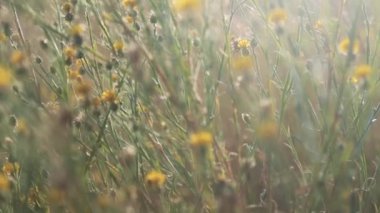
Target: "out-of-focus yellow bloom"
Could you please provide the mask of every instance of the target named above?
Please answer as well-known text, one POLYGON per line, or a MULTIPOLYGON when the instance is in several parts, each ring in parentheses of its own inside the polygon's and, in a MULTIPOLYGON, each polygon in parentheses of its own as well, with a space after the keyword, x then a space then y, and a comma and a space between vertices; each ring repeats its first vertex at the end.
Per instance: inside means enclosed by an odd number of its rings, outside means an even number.
POLYGON ((356 67, 353 74, 350 79, 351 83, 356 84, 360 82, 362 80, 368 77, 372 72, 372 67, 370 65, 366 64, 361 64, 356 67))
POLYGON ((288 19, 288 15, 287 11, 282 8, 277 8, 270 11, 268 18, 269 23, 276 25, 280 25, 282 24, 288 19))
POLYGON ((134 22, 134 18, 132 16, 128 15, 123 18, 124 22, 129 23, 127 24, 132 24, 134 22))
POLYGON ((27 124, 25 120, 21 118, 22 119, 18 119, 17 122, 15 129, 15 131, 17 134, 24 135, 24 136, 28 134, 29 133, 29 129, 27 124))
POLYGON ((253 66, 254 65, 253 60, 250 56, 244 56, 241 55, 237 56, 233 56, 231 59, 231 66, 233 70, 240 71, 251 69, 253 66))
POLYGON ((145 179, 146 183, 153 186, 162 187, 166 180, 166 175, 159 171, 151 171, 146 175, 145 179))
POLYGON ((117 101, 117 96, 114 90, 107 90, 103 92, 101 96, 101 100, 104 102, 115 103, 116 99, 117 101))
POLYGON ((75 69, 69 69, 68 71, 68 75, 69 79, 74 80, 79 79, 77 78, 81 75, 80 74, 79 70, 75 69))
POLYGON ((124 0, 123 2, 124 6, 128 7, 132 7, 136 6, 136 0, 124 0))
POLYGON ((83 25, 81 24, 76 24, 72 26, 70 30, 70 34, 73 36, 77 36, 81 35, 84 31, 85 30, 83 25))
POLYGON ((19 168, 20 167, 18 163, 15 163, 8 162, 4 163, 4 164, 2 168, 3 173, 9 175, 14 174, 12 173, 18 172, 19 168))
POLYGON ((113 44, 113 48, 117 51, 122 51, 124 47, 124 42, 121 40, 116 40, 113 44))
POLYGON ((258 125, 257 132, 258 138, 262 140, 270 140, 275 139, 278 132, 278 127, 276 122, 271 120, 264 120, 258 125))
POLYGON ((199 10, 201 7, 201 0, 173 0, 173 5, 174 11, 179 12, 190 11, 199 10))
POLYGON ((372 71, 372 69, 370 65, 366 64, 361 64, 363 65, 358 65, 356 68, 354 73, 355 77, 360 78, 364 78, 368 76, 372 71))
POLYGON ((0 33, 0 43, 5 42, 7 39, 6 35, 4 33, 0 33))
POLYGON ((250 47, 250 41, 247 39, 239 39, 238 42, 238 47, 241 48, 246 48, 250 47))
POLYGON ((71 59, 75 57, 76 55, 76 49, 72 48, 74 47, 67 46, 69 47, 65 47, 63 51, 66 58, 70 58, 71 59))
MULTIPOLYGON (((350 50, 351 42, 350 38, 346 37, 340 42, 338 46, 338 50, 341 54, 345 55, 349 55, 348 54, 350 50)), ((356 39, 355 39, 352 45, 352 54, 357 55, 359 53, 360 49, 360 45, 358 40, 356 39)))
POLYGON ((199 131, 201 132, 197 132, 190 135, 190 144, 195 147, 206 147, 212 145, 213 141, 213 136, 210 132, 204 131, 199 131))
POLYGON ((15 64, 20 64, 24 61, 26 57, 24 53, 23 52, 19 50, 14 50, 16 51, 13 51, 10 57, 10 61, 11 63, 17 65, 15 64))
POLYGON ((0 89, 3 88, 9 87, 11 85, 13 77, 9 69, 5 68, 0 65, 0 89))
POLYGON ((7 176, 3 174, 0 174, 0 191, 6 192, 10 190, 10 182, 7 176))

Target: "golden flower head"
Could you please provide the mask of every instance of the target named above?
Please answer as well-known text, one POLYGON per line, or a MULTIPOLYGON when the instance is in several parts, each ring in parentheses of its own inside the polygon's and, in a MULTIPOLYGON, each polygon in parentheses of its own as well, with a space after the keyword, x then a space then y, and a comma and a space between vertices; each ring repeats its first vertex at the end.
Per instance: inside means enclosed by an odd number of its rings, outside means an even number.
POLYGON ((351 42, 350 38, 346 37, 340 42, 338 46, 338 50, 341 54, 346 55, 348 55, 350 50, 350 46, 352 45, 352 49, 352 54, 357 55, 359 53, 360 49, 360 45, 358 40, 356 38, 353 43, 354 44, 351 44, 351 42))
POLYGON ((201 147, 210 146, 213 142, 213 136, 210 132, 204 131, 200 131, 195 133, 194 133, 190 135, 190 144, 195 147, 201 147))
POLYGON ((16 51, 13 51, 10 57, 10 61, 11 63, 17 65, 15 64, 20 64, 24 61, 26 57, 24 53, 23 52, 19 50, 14 50, 16 51))
POLYGON ((124 46, 124 42, 121 40, 116 40, 113 44, 113 48, 117 51, 119 52, 123 50, 124 46))
POLYGON ((19 168, 20 167, 18 163, 15 163, 8 162, 4 163, 4 164, 2 168, 3 173, 9 175, 14 174, 12 173, 18 172, 19 168))
POLYGON ((278 127, 276 122, 271 120, 263 120, 259 125, 257 129, 257 134, 260 139, 265 140, 270 140, 275 139, 276 136, 278 132, 278 127))
POLYGON ((101 98, 101 100, 104 102, 115 103, 116 99, 117 101, 117 96, 114 90, 106 90, 102 93, 101 98))
POLYGON ((237 44, 238 48, 246 48, 250 47, 250 41, 247 39, 239 39, 237 44))
POLYGON ((124 6, 128 7, 132 7, 136 6, 136 0, 124 0, 123 2, 124 6))
POLYGON ((159 171, 150 171, 145 177, 145 179, 146 183, 152 186, 162 187, 166 180, 166 175, 159 171))
POLYGON ((7 176, 3 174, 0 174, 0 191, 4 191, 6 192, 10 190, 10 182, 7 176))
POLYGON ((282 24, 288 19, 288 15, 287 11, 282 8, 277 8, 270 11, 268 18, 269 23, 276 25, 278 25, 282 24))
POLYGON ((191 11, 198 10, 201 8, 201 0, 173 0, 173 7, 174 11, 179 12, 191 11))
POLYGON ((70 34, 73 36, 79 36, 83 33, 85 29, 83 25, 81 24, 76 24, 72 26, 70 30, 70 34))
POLYGON ((65 47, 63 51, 66 58, 70 58, 71 59, 75 57, 76 55, 76 49, 72 47, 68 46, 66 47, 65 47))
POLYGON ((355 69, 354 75, 358 78, 364 78, 368 76, 372 71, 372 69, 370 65, 366 64, 360 64, 362 65, 358 65, 355 69))
POLYGON ((360 82, 362 80, 369 76, 372 72, 372 67, 370 65, 366 64, 361 64, 356 67, 353 74, 350 79, 351 83, 356 84, 360 82))
POLYGON ((0 65, 0 89, 3 88, 9 87, 11 85, 13 77, 9 69, 5 68, 0 65))

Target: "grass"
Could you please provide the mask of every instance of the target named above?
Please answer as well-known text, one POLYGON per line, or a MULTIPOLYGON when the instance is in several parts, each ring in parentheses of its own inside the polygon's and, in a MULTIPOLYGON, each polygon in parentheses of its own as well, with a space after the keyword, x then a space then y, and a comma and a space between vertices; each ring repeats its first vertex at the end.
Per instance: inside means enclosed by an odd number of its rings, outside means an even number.
POLYGON ((122 1, 74 0, 37 1, 5 0, 0 2, 0 166, 0 207, 2 212, 283 212, 379 212, 380 191, 377 185, 380 144, 378 114, 380 110, 378 53, 380 25, 376 22, 380 5, 373 0, 328 2, 305 0, 275 1, 239 0, 126 0, 122 1))

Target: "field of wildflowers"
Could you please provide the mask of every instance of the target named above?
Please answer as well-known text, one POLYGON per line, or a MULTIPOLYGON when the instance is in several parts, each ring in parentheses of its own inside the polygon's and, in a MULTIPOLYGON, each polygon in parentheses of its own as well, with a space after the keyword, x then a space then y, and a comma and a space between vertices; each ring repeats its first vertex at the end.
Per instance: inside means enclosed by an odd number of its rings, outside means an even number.
POLYGON ((288 0, 27 0, 0 0, 0 212, 218 212, 222 213, 259 212, 380 212, 380 189, 377 185, 380 145, 379 123, 380 99, 379 47, 380 41, 380 3, 375 0, 288 0))

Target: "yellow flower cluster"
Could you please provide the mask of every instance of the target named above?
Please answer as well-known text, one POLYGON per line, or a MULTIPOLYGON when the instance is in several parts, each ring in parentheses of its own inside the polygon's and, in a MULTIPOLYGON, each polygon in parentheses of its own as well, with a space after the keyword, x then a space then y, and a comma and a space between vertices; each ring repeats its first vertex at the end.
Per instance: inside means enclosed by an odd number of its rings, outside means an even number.
POLYGON ((173 7, 174 11, 179 12, 190 11, 197 10, 201 8, 201 0, 174 0, 173 3, 173 7))
POLYGON ((269 23, 276 25, 280 25, 282 24, 288 19, 288 15, 287 11, 282 8, 276 8, 269 12, 268 19, 269 23))
POLYGON ((206 131, 200 131, 195 133, 194 133, 190 135, 190 144, 195 147, 205 147, 210 146, 213 142, 213 137, 211 133, 206 131))
POLYGON ((162 187, 164 184, 166 180, 166 175, 159 171, 150 171, 145 177, 145 179, 146 183, 152 186, 162 187))
POLYGON ((370 65, 366 64, 363 64, 359 65, 355 68, 353 76, 351 78, 351 82, 353 83, 357 83, 362 80, 366 78, 372 73, 372 69, 370 65))
POLYGON ((352 46, 352 54, 357 55, 359 53, 360 49, 360 45, 358 40, 357 39, 353 41, 352 45, 351 42, 350 38, 346 37, 339 43, 338 48, 339 53, 343 54, 344 55, 348 55, 350 50, 350 46, 352 46))
POLYGON ((0 64, 0 89, 3 88, 9 87, 11 85, 12 81, 13 78, 11 73, 10 70, 4 67, 3 68, 0 64))

